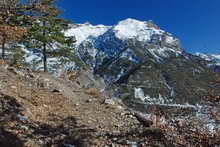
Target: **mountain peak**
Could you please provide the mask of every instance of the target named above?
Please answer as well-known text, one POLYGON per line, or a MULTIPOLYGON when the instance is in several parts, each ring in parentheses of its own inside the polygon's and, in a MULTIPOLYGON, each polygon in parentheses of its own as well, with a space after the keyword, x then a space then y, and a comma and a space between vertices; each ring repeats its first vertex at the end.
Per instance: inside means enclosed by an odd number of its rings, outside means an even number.
POLYGON ((139 41, 148 41, 150 40, 152 35, 155 34, 161 35, 165 32, 157 28, 160 28, 155 26, 152 21, 140 21, 133 19, 129 18, 124 20, 123 20, 118 23, 114 28, 115 33, 116 31, 116 35, 118 38, 127 39, 135 38, 139 41))
POLYGON ((139 26, 141 25, 146 26, 150 28, 161 29, 152 21, 154 20, 142 21, 135 19, 131 18, 127 18, 127 19, 119 21, 118 25, 134 25, 135 24, 139 26))
POLYGON ((135 24, 139 23, 143 23, 143 21, 140 21, 132 18, 129 18, 119 21, 119 24, 127 23, 125 24, 130 23, 137 23, 135 24))

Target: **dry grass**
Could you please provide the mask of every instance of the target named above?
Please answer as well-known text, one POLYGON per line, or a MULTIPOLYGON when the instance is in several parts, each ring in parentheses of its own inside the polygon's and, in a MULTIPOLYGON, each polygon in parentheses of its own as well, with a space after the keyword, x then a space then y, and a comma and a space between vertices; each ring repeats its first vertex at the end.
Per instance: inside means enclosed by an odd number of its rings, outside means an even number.
POLYGON ((69 72, 68 74, 67 72, 68 78, 68 79, 72 81, 76 80, 78 76, 78 72, 69 72))
POLYGON ((101 94, 100 93, 98 89, 96 88, 90 88, 85 90, 85 94, 89 95, 96 98, 100 97, 101 94))
POLYGON ((0 60, 0 65, 4 65, 5 63, 5 61, 1 59, 0 60))

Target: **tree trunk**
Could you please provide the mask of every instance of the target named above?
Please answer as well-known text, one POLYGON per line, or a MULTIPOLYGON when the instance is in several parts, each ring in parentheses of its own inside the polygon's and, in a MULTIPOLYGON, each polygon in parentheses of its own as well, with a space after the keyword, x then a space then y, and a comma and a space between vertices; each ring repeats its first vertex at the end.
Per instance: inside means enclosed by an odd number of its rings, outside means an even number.
POLYGON ((44 42, 43 49, 43 60, 44 68, 44 72, 47 72, 47 57, 46 48, 46 44, 44 42))
MULTIPOLYGON (((47 66, 47 53, 46 46, 46 42, 44 42, 43 45, 43 60, 44 68, 44 72, 47 72, 48 71, 47 66)), ((46 31, 44 28, 43 33, 44 38, 46 35, 46 31)), ((46 26, 46 22, 44 20, 43 22, 43 26, 45 27, 46 26)))
POLYGON ((2 58, 4 61, 5 57, 5 38, 3 36, 2 45, 2 58))

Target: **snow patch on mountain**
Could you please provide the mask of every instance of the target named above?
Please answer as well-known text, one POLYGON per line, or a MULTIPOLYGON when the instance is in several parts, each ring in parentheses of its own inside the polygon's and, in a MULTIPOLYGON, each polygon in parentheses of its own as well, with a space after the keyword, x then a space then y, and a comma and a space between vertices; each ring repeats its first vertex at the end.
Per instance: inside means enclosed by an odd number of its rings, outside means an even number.
POLYGON ((215 54, 211 54, 211 56, 218 60, 220 60, 220 55, 215 54))
POLYGON ((200 53, 198 52, 194 54, 197 56, 198 56, 207 61, 211 63, 208 64, 208 66, 214 68, 213 70, 216 72, 219 72, 220 60, 220 55, 218 54, 210 54, 200 53))
POLYGON ((197 52, 196 54, 195 52, 195 55, 200 57, 208 61, 210 61, 214 59, 213 57, 207 54, 197 52))
POLYGON ((148 41, 150 40, 152 35, 155 34, 160 34, 160 35, 165 32, 161 30, 156 28, 151 27, 147 24, 149 23, 145 21, 144 22, 129 18, 129 19, 124 20, 119 22, 118 25, 115 26, 113 30, 116 32, 116 36, 121 39, 128 39, 135 38, 140 41, 148 41))
MULTIPOLYGON (((61 61, 66 59, 64 58, 50 57, 49 56, 47 60, 48 66, 48 71, 52 73, 53 73, 54 76, 59 76, 67 71, 73 71, 78 69, 78 67, 74 61, 64 63, 61 61)), ((32 69, 38 71, 43 71, 44 69, 43 63, 42 60, 43 57, 41 53, 37 52, 34 50, 29 50, 27 49, 23 46, 21 46, 23 52, 25 52, 24 59, 25 60, 24 62, 32 69)), ((68 60, 67 58, 66 60, 68 60)))
POLYGON ((90 37, 97 37, 105 33, 110 27, 111 26, 98 25, 94 26, 88 23, 84 23, 86 24, 82 24, 72 25, 72 28, 67 31, 66 34, 68 36, 75 36, 77 41, 76 44, 78 44, 78 45, 90 37))
POLYGON ((154 49, 150 49, 148 50, 154 57, 157 61, 157 62, 161 62, 163 59, 160 57, 168 58, 169 57, 171 52, 175 54, 177 56, 178 56, 182 54, 182 51, 175 50, 171 48, 163 47, 164 48, 154 49))
POLYGON ((220 63, 220 55, 218 54, 209 54, 201 53, 197 52, 196 54, 195 52, 195 55, 200 57, 208 61, 219 61, 220 63))
POLYGON ((167 98, 161 96, 163 95, 159 94, 159 96, 155 98, 153 97, 148 96, 150 95, 145 95, 144 90, 141 88, 134 88, 134 96, 136 99, 140 99, 143 104, 145 103, 149 105, 152 104, 162 104, 162 105, 167 103, 167 102, 171 103, 172 101, 167 99, 167 98))
POLYGON ((177 41, 177 39, 170 35, 171 36, 166 36, 165 41, 167 42, 165 43, 172 44, 177 41))

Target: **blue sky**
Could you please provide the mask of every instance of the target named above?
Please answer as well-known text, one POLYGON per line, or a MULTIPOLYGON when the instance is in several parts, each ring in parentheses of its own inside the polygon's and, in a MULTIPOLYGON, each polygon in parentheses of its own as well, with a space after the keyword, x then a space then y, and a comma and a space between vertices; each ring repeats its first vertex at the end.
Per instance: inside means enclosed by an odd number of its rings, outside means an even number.
POLYGON ((192 52, 220 53, 220 0, 60 0, 59 5, 64 11, 63 16, 68 19, 76 23, 83 23, 87 21, 93 24, 100 24, 111 25, 115 24, 119 21, 128 18, 134 18, 140 20, 152 20, 164 30, 169 32, 181 39, 182 45, 187 51, 192 52))

